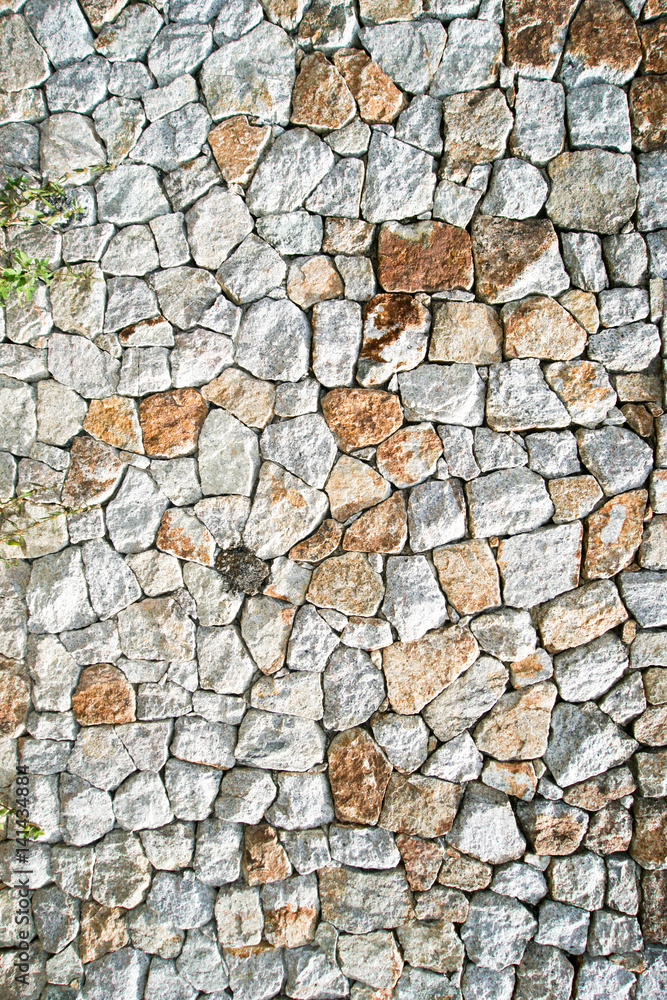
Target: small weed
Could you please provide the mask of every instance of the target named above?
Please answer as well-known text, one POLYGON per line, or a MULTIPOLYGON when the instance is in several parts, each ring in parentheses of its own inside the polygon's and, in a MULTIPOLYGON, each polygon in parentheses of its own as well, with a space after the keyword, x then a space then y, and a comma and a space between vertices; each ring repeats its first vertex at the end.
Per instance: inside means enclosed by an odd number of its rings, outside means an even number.
MULTIPOLYGON (((65 515, 83 513, 93 508, 86 506, 71 509, 57 504, 57 509, 39 518, 33 518, 26 511, 27 502, 47 504, 53 503, 44 499, 47 490, 41 486, 33 486, 33 488, 21 492, 14 497, 0 502, 0 544, 18 548, 25 554, 27 546, 25 535, 31 529, 65 515)), ((1 556, 0 561, 5 561, 1 556)))
MULTIPOLYGON (((44 830, 36 824, 27 821, 21 821, 17 820, 17 824, 20 828, 21 836, 27 839, 35 841, 40 837, 44 835, 44 830)), ((16 816, 16 810, 11 806, 0 802, 0 818, 7 816, 16 816)))

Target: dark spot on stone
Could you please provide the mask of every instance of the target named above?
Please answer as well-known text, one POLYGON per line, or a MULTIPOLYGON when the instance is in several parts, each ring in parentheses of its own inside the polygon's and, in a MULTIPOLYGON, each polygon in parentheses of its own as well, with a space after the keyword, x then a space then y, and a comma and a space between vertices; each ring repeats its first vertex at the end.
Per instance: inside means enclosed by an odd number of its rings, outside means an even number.
POLYGON ((252 553, 243 549, 232 549, 220 553, 216 559, 215 566, 230 590, 240 591, 251 596, 258 594, 261 590, 263 583, 268 576, 270 571, 267 564, 252 553))

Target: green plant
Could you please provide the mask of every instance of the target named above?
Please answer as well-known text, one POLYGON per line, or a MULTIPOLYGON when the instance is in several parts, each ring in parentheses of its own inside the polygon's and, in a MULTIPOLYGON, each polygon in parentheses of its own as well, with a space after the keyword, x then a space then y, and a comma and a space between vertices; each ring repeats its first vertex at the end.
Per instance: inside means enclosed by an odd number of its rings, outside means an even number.
MULTIPOLYGON (((20 825, 21 836, 27 839, 35 841, 40 837, 44 835, 44 830, 36 824, 33 823, 28 820, 22 821, 17 820, 17 825, 20 825)), ((15 808, 0 801, 0 818, 7 816, 16 816, 16 812, 15 808)))
POLYGON ((21 300, 29 301, 33 298, 38 282, 41 281, 48 285, 52 281, 53 273, 49 268, 47 259, 32 258, 20 249, 9 251, 0 267, 0 302, 5 303, 13 292, 21 300))
POLYGON ((0 190, 0 227, 5 228, 18 225, 24 226, 39 223, 46 225, 54 225, 69 220, 83 211, 76 201, 69 205, 67 190, 61 183, 49 181, 42 184, 31 180, 23 175, 13 178, 6 179, 0 190))
POLYGON ((44 487, 33 485, 33 488, 19 492, 15 497, 0 501, 0 545, 20 548, 21 552, 25 552, 27 547, 25 535, 31 529, 65 515, 82 513, 92 508, 86 506, 75 508, 70 508, 58 505, 53 511, 37 518, 32 517, 26 509, 26 504, 31 502, 43 504, 53 502, 44 500, 45 491, 44 487))

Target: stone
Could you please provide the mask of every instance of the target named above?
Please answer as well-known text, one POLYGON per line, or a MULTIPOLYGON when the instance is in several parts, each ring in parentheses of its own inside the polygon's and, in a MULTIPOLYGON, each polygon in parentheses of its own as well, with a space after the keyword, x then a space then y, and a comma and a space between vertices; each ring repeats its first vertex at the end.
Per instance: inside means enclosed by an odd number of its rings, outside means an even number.
POLYGON ((471 247, 468 235, 462 230, 444 223, 430 222, 407 226, 394 223, 385 223, 380 230, 378 253, 379 257, 378 278, 382 287, 389 291, 415 292, 422 291, 430 292, 462 287, 469 290, 473 281, 473 268, 471 247))
POLYGON ((385 696, 385 686, 382 674, 372 662, 369 656, 363 650, 340 647, 331 654, 323 679, 324 699, 324 712, 323 721, 326 729, 340 731, 350 729, 363 723, 378 709, 385 696))
POLYGON ((473 222, 472 237, 478 295, 491 304, 508 302, 530 294, 557 295, 568 287, 569 279, 564 269, 554 228, 550 220, 538 219, 524 221, 480 216, 473 222))
POLYGON ((319 912, 319 903, 316 878, 313 874, 293 877, 278 884, 273 883, 262 888, 261 895, 264 914, 264 935, 275 948, 283 947, 292 948, 306 945, 314 940, 319 912))
POLYGON ((432 76, 440 61, 447 35, 436 20, 408 23, 393 23, 374 26, 366 25, 362 33, 362 43, 379 67, 400 87, 410 93, 422 94, 427 90, 432 76))
POLYGON ((185 217, 188 241, 197 266, 213 269, 220 267, 235 247, 252 231, 252 219, 240 196, 215 188, 191 206, 185 217))
POLYGON ((246 600, 241 623, 241 632, 251 654, 262 673, 271 674, 280 669, 284 661, 287 643, 294 616, 294 608, 272 597, 258 596, 246 600))
POLYGON ((198 464, 202 491, 206 495, 232 494, 250 496, 259 468, 259 449, 256 435, 228 412, 213 408, 202 424, 199 440, 198 464), (225 466, 220 466, 219 457, 223 453, 226 458, 225 466))
POLYGON ((470 614, 498 606, 500 602, 500 594, 497 569, 493 555, 484 539, 463 542, 434 550, 433 558, 442 588, 450 602, 460 614, 470 614))
POLYGON ((652 461, 652 450, 636 435, 624 428, 611 426, 596 430, 581 430, 576 433, 581 459, 588 469, 592 472, 607 496, 614 496, 642 486, 648 475, 652 461))
POLYGON ((127 472, 122 484, 115 497, 107 507, 105 512, 107 529, 115 549, 119 552, 137 552, 147 549, 153 542, 162 516, 168 504, 167 499, 146 472, 131 467, 127 472))
POLYGON ((632 560, 640 545, 647 494, 643 489, 615 496, 588 518, 586 524, 586 549, 582 575, 588 579, 607 578, 626 568, 632 560))
POLYGON ((600 995, 613 990, 619 998, 625 998, 629 996, 636 979, 633 973, 611 962, 600 959, 590 959, 586 958, 577 975, 577 991, 582 998, 600 995))
POLYGON ((252 825, 258 824, 276 795, 276 787, 269 774, 259 770, 237 766, 224 775, 220 787, 220 792, 215 804, 215 814, 222 820, 232 823, 246 823, 252 825))
POLYGON ((272 425, 264 431, 260 441, 263 458, 278 463, 305 481, 308 485, 320 488, 324 487, 336 455, 336 447, 333 437, 324 420, 319 414, 308 414, 272 425))
POLYGON ((40 165, 43 175, 56 182, 66 174, 71 177, 76 169, 74 184, 81 185, 91 181, 106 164, 106 155, 88 119, 81 115, 69 112, 52 115, 42 126, 40 134, 40 165))
POLYGON ((561 787, 567 787, 624 762, 632 754, 635 743, 592 703, 578 706, 562 703, 553 710, 551 738, 544 758, 561 787))
POLYGON ((261 126, 249 125, 247 118, 243 114, 223 121, 208 134, 208 141, 216 161, 224 179, 229 184, 247 185, 253 175, 260 157, 268 145, 271 136, 270 127, 266 125, 261 126))
POLYGON ((554 511, 542 478, 522 467, 488 474, 471 481, 465 487, 468 503, 470 528, 473 537, 486 537, 497 534, 515 534, 522 531, 530 531, 546 521, 554 511))
POLYGON ((85 398, 105 398, 114 394, 118 384, 119 362, 87 340, 81 337, 57 333, 53 333, 49 339, 47 367, 53 377, 85 398))
POLYGON ((233 886, 225 886, 219 891, 215 905, 215 914, 218 939, 223 946, 229 948, 244 948, 260 942, 263 923, 263 917, 258 889, 233 886))
POLYGON ((534 941, 539 945, 561 949, 572 955, 582 955, 586 949, 587 935, 590 919, 590 913, 580 908, 546 900, 541 904, 539 912, 539 929, 534 941))
POLYGON ((46 555, 34 562, 26 597, 31 619, 31 630, 36 633, 55 632, 84 627, 92 623, 96 617, 88 599, 84 576, 80 550, 70 546, 60 552, 46 555))
POLYGON ((436 179, 433 169, 434 161, 432 157, 410 145, 379 132, 373 132, 368 154, 367 172, 361 203, 361 214, 366 221, 375 223, 393 219, 404 219, 431 210, 436 179))
POLYGON ((261 885, 285 879, 291 872, 291 865, 283 848, 278 841, 276 830, 266 823, 253 827, 246 828, 244 837, 243 870, 249 885, 261 885))
POLYGON ((499 27, 491 21, 461 19, 450 22, 446 45, 441 63, 431 83, 430 92, 434 97, 441 98, 457 93, 492 86, 497 76, 502 54, 502 39, 499 27))
POLYGON ((599 910, 604 904, 606 881, 606 871, 604 863, 598 856, 590 853, 553 859, 548 870, 549 885, 552 899, 573 904, 589 910, 599 910))
POLYGON ((329 778, 336 816, 339 821, 366 824, 376 824, 379 818, 383 799, 391 772, 391 766, 377 745, 363 729, 350 729, 334 737, 328 750, 329 778))
POLYGON ((432 475, 442 451, 442 446, 438 437, 430 424, 424 423, 398 431, 382 443, 377 450, 376 459, 379 472, 400 489, 415 485, 432 475))
POLYGON ((547 9, 540 6, 536 11, 523 0, 509 0, 506 13, 508 50, 507 55, 508 64, 522 76, 551 80, 559 63, 569 24, 576 7, 572 0, 560 0, 555 8, 548 8, 549 18, 546 17, 547 9))
POLYGON ((572 21, 560 75, 564 83, 572 88, 600 80, 613 84, 621 85, 629 81, 637 70, 641 57, 641 49, 635 24, 626 6, 617 1, 604 8, 598 0, 586 0, 572 21))
POLYGON ((496 161, 488 192, 481 206, 481 211, 486 215, 520 219, 525 219, 538 214, 547 197, 548 189, 546 182, 537 168, 519 159, 510 159, 496 161))
POLYGON ((560 227, 609 234, 619 232, 634 210, 638 190, 633 162, 627 154, 612 153, 605 150, 595 149, 561 154, 549 163, 549 172, 552 182, 551 192, 547 204, 547 211, 554 224, 560 227), (595 177, 595 184, 590 183, 595 177))
POLYGON ((557 692, 554 686, 548 682, 533 685, 502 697, 475 729, 474 734, 475 744, 480 751, 501 760, 527 760, 539 758, 544 754, 547 745, 551 715, 557 692))
POLYGON ((579 522, 566 525, 542 529, 536 532, 515 536, 501 541, 497 554, 497 563, 503 579, 503 592, 505 604, 515 607, 530 607, 551 599, 559 593, 574 589, 578 585, 583 531, 579 522))
POLYGON ((125 165, 121 164, 111 173, 103 174, 96 186, 99 219, 119 225, 134 223, 145 223, 157 216, 168 213, 169 205, 163 193, 158 180, 156 171, 150 166, 129 164, 125 165))
POLYGON ((430 319, 426 309, 407 295, 381 295, 375 296, 367 305, 364 312, 363 340, 357 367, 357 380, 364 386, 380 385, 396 372, 415 368, 425 356, 430 319))
POLYGON ((408 715, 419 711, 470 666, 478 655, 477 644, 466 628, 455 627, 432 632, 416 640, 397 643, 387 648, 383 655, 383 667, 387 681, 388 693, 393 708, 400 713, 408 715))
POLYGON ((377 930, 397 927, 407 919, 410 910, 409 895, 404 875, 399 871, 387 873, 371 873, 355 871, 352 867, 323 868, 318 872, 322 919, 342 931, 354 934, 365 934, 377 930))
POLYGON ((429 352, 429 361, 456 362, 478 364, 490 364, 501 360, 502 332, 495 310, 481 303, 451 301, 436 305, 429 352))
POLYGON ((297 719, 296 717, 263 712, 251 709, 246 714, 240 727, 235 756, 240 763, 251 766, 274 769, 289 767, 296 771, 305 771, 314 765, 322 762, 324 754, 324 735, 319 726, 313 721, 297 719))
POLYGON ((518 358, 535 357, 547 359, 568 361, 582 353, 586 342, 586 332, 563 307, 554 300, 543 296, 532 296, 519 302, 504 306, 501 314, 505 332, 505 356, 518 358))
POLYGON ((441 104, 434 98, 419 94, 401 114, 396 127, 396 137, 427 152, 437 156, 443 152, 443 142, 440 132, 441 116, 441 104))
POLYGON ((608 279, 602 256, 602 247, 600 237, 592 233, 563 233, 563 254, 567 269, 573 283, 583 289, 591 291, 599 291, 608 287, 608 279))
POLYGON ((267 462, 260 467, 258 484, 250 514, 243 533, 244 544, 260 558, 271 558, 286 553, 294 544, 310 534, 320 523, 327 512, 328 502, 325 494, 305 485, 297 478, 273 463, 267 462))
POLYGON ((414 421, 425 420, 472 426, 476 426, 483 421, 484 384, 479 377, 474 366, 469 364, 456 364, 448 367, 437 365, 422 365, 414 372, 402 373, 399 377, 399 386, 407 420, 414 421))
POLYGON ((321 132, 344 127, 354 118, 356 107, 354 99, 345 81, 338 71, 326 58, 322 52, 315 52, 302 60, 292 95, 291 120, 293 124, 306 126, 317 132, 321 132))
POLYGON ((78 847, 100 840, 113 826, 115 821, 111 803, 111 798, 107 792, 95 788, 87 782, 75 776, 62 773, 59 779, 59 791, 61 807, 61 825, 64 843, 78 847))
POLYGON ((390 778, 379 823, 383 827, 392 831, 429 838, 448 833, 452 826, 463 791, 459 785, 432 777, 395 774, 390 778))
POLYGON ((497 864, 514 860, 522 855, 525 846, 525 842, 516 824, 508 798, 504 793, 472 781, 467 787, 463 801, 453 826, 447 837, 447 842, 456 848, 482 861, 497 864))
POLYGON ((262 299, 252 305, 243 318, 237 344, 236 361, 258 378, 296 382, 306 373, 310 343, 310 329, 303 313, 291 302, 283 300, 262 299), (272 350, 266 351, 267 342, 272 345, 272 350))
POLYGON ((627 154, 631 149, 630 121, 627 98, 622 89, 602 82, 576 90, 568 94, 567 103, 568 122, 570 130, 572 146, 576 148, 607 147, 627 154))
MULTIPOLYGON (((543 801, 536 799, 529 803, 520 803, 517 807, 517 814, 522 827, 529 839, 535 853, 539 855, 561 856, 573 854, 581 843, 588 825, 588 815, 583 811, 559 801, 543 801)), ((571 898, 567 902, 575 902, 571 898)))
POLYGON ((614 635, 607 634, 584 646, 559 654, 554 660, 555 676, 562 697, 573 702, 582 702, 598 698, 614 684, 622 675, 628 664, 626 648, 614 635))
POLYGON ((662 625, 665 618, 664 574, 644 570, 636 574, 627 572, 619 578, 623 598, 630 612, 642 627, 662 625))
POLYGON ((573 421, 586 427, 593 427, 602 422, 616 401, 616 396, 603 365, 588 361, 576 361, 569 363, 558 363, 546 366, 545 377, 548 383, 565 405, 573 421))
POLYGON ((206 270, 189 267, 175 267, 154 273, 151 280, 159 301, 160 307, 166 318, 175 325, 185 330, 194 327, 201 317, 203 312, 211 306, 219 293, 219 285, 206 270))
POLYGON ((206 417, 206 405, 199 392, 194 389, 184 388, 149 396, 141 401, 139 408, 139 417, 146 453, 151 456, 169 458, 192 454, 196 448, 200 432, 206 417))
POLYGON ((516 969, 516 1000, 528 1000, 542 991, 547 996, 550 992, 554 1000, 564 1000, 570 992, 574 973, 572 966, 563 953, 557 947, 537 944, 532 940, 528 945, 521 961, 516 969))
POLYGON ((100 400, 92 400, 83 424, 84 429, 95 438, 117 448, 142 453, 143 447, 136 407, 133 401, 119 396, 100 400))
POLYGON ((500 662, 492 658, 482 656, 457 679, 450 683, 442 693, 427 706, 424 712, 424 719, 436 735, 444 742, 452 739, 465 731, 496 703, 504 691, 509 674, 500 662))
POLYGON ((360 307, 354 303, 343 301, 316 302, 312 312, 313 340, 313 369, 319 381, 325 386, 348 385, 353 381, 354 369, 361 343, 361 314, 360 307))
POLYGON ((141 589, 133 573, 118 554, 103 540, 90 540, 84 544, 82 551, 86 577, 91 603, 97 615, 102 619, 109 618, 141 597, 141 589))
POLYGON ((464 183, 475 165, 488 163, 504 154, 508 136, 513 126, 513 118, 508 108, 503 94, 497 90, 482 91, 473 89, 465 93, 459 93, 446 97, 443 103, 443 112, 445 127, 444 155, 440 175, 451 182, 464 183))
POLYGON ((149 659, 192 659, 194 655, 194 627, 192 623, 182 611, 174 599, 169 597, 148 598, 121 611, 118 618, 118 623, 121 646, 125 656, 149 659))
POLYGON ((363 514, 346 530, 343 542, 343 549, 350 551, 400 553, 407 539, 407 525, 406 510, 403 496, 400 492, 393 494, 390 498, 363 514))
POLYGON ((72 695, 72 707, 77 721, 82 725, 119 724, 135 721, 135 698, 134 691, 118 668, 108 663, 87 667, 82 671, 76 688, 72 695))
POLYGON ((338 942, 338 953, 341 970, 344 975, 375 988, 393 988, 401 974, 403 961, 392 933, 384 931, 378 931, 365 935, 342 935, 338 942))
POLYGON ((663 122, 664 109, 667 96, 663 75, 655 76, 651 75, 633 80, 630 90, 630 114, 632 122, 632 137, 633 145, 642 152, 649 152, 660 149, 664 145, 665 133, 663 122))
POLYGON ((500 970, 520 962, 529 939, 534 935, 537 925, 531 913, 518 901, 490 892, 475 894, 471 904, 468 917, 461 930, 461 935, 470 958, 482 967, 500 970))
POLYGON ((82 961, 93 962, 108 954, 123 948, 129 943, 129 939, 126 926, 126 914, 120 907, 107 907, 92 901, 83 903, 81 910, 79 953, 82 961))
POLYGON ((381 442, 401 426, 403 414, 399 401, 393 394, 379 390, 353 388, 349 389, 332 389, 322 399, 322 406, 325 418, 340 447, 347 452, 381 442))

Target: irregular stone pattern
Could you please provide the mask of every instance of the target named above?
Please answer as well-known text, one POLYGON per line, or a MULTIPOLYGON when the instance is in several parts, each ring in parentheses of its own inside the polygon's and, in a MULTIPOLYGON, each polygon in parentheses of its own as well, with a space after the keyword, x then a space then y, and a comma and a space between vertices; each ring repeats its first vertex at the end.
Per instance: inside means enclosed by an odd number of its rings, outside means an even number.
POLYGON ((0 997, 55 1000, 663 1000, 667 995, 667 423, 663 357, 667 352, 667 2, 660 0, 29 0, 0 4, 0 187, 20 174, 65 185, 55 223, 0 228, 0 259, 19 249, 55 272, 27 301, 11 293, 0 309, 0 806, 27 803, 38 841, 25 842, 15 816, 0 816, 0 997))

